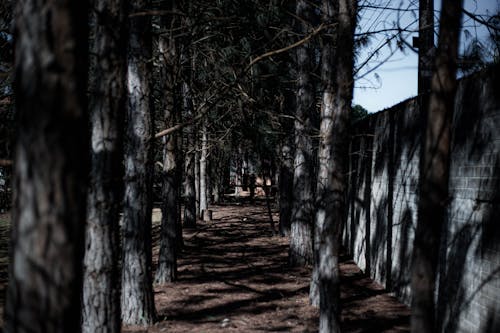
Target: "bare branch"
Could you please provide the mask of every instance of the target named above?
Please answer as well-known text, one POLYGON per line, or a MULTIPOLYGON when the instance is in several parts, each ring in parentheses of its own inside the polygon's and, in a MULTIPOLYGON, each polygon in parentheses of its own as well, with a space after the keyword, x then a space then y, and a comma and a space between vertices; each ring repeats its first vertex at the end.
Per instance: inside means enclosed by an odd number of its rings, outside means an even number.
POLYGON ((257 57, 253 60, 250 63, 247 67, 248 68, 252 67, 253 65, 262 60, 271 56, 279 54, 288 51, 297 47, 307 42, 313 37, 317 35, 318 33, 327 28, 334 26, 334 24, 327 25, 323 24, 317 27, 319 28, 314 29, 311 33, 304 38, 290 45, 280 49, 267 52, 262 55, 257 57))

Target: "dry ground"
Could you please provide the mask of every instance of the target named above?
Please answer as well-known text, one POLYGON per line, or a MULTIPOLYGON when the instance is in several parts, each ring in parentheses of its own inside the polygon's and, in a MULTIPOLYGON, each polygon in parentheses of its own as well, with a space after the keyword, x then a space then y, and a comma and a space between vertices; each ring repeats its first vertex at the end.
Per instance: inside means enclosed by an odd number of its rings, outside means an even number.
MULTIPOLYGON (((214 220, 210 223, 199 222, 198 229, 184 232, 185 247, 179 262, 179 282, 155 287, 155 298, 159 321, 149 328, 124 327, 125 333, 151 332, 317 332, 318 311, 309 305, 308 296, 310 268, 290 269, 287 265, 288 238, 272 236, 265 204, 214 206, 214 220)), ((409 309, 398 302, 380 287, 362 274, 352 261, 343 258, 341 266, 343 278, 342 296, 343 308, 343 332, 409 332, 409 309)), ((2 306, 6 279, 8 232, 6 226, 7 215, 0 215, 0 287, 2 306)), ((156 222, 154 230, 158 231, 159 214, 156 210, 153 216, 156 222)), ((274 220, 279 220, 275 213, 274 220)), ((155 246, 155 257, 158 250, 155 246)))
MULTIPOLYGON (((288 238, 272 237, 266 207, 263 203, 255 205, 214 206, 214 219, 212 223, 199 222, 198 230, 184 232, 185 248, 179 263, 179 281, 170 285, 156 286, 156 305, 160 320, 157 324, 147 329, 129 328, 127 332, 317 332, 318 311, 309 305, 308 297, 310 268, 292 269, 287 266, 288 238)), ((409 332, 409 309, 398 302, 379 286, 363 275, 353 262, 344 257, 342 261, 343 286, 342 291, 344 332, 409 332)), ((276 213, 273 219, 279 220, 276 213)))

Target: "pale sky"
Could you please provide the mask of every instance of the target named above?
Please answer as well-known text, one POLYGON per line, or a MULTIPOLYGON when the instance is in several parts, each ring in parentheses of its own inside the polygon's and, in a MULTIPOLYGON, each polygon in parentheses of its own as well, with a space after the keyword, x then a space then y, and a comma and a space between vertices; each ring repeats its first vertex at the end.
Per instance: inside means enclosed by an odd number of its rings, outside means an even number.
MULTIPOLYGON (((417 94, 417 80, 418 56, 414 51, 407 47, 401 52, 397 46, 397 39, 391 40, 391 46, 383 46, 387 40, 387 36, 379 35, 378 37, 372 38, 370 44, 359 51, 357 63, 358 66, 366 60, 378 48, 382 46, 377 57, 373 57, 371 61, 359 70, 355 84, 353 104, 360 104, 370 112, 376 112, 392 106, 417 94)), ((418 0, 377 0, 373 1, 363 0, 359 4, 370 3, 385 7, 400 8, 399 15, 397 11, 392 11, 376 9, 364 9, 361 15, 357 33, 369 31, 375 31, 393 27, 399 21, 399 26, 413 31, 418 29, 418 0)), ((465 9, 476 14, 495 14, 500 8, 500 0, 464 0, 465 9)), ((470 34, 483 38, 487 35, 487 30, 475 23, 469 18, 464 16, 463 27, 468 29, 470 34)), ((442 2, 438 0, 435 3, 435 21, 436 27, 439 20, 439 12, 442 2)), ((411 44, 413 37, 419 35, 415 32, 404 32, 405 40, 411 44)), ((461 44, 465 44, 467 39, 462 33, 461 44)))

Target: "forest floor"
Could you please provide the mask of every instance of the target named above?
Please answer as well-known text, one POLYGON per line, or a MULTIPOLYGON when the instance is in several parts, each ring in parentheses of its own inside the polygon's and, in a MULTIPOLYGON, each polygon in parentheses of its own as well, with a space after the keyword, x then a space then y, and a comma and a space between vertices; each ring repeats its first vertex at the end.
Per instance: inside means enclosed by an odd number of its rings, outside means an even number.
MULTIPOLYGON (((310 305, 308 299, 310 268, 289 268, 287 264, 288 238, 272 235, 266 207, 262 202, 255 205, 239 204, 213 207, 213 222, 198 222, 197 230, 184 230, 184 250, 178 262, 179 270, 179 280, 171 284, 155 286, 155 300, 159 321, 149 328, 124 327, 124 333, 190 332, 318 332, 318 310, 310 305)), ((343 256, 341 264, 342 280, 342 311, 343 332, 409 332, 409 308, 400 303, 380 286, 365 276, 351 260, 343 256)), ((0 216, 0 315, 2 315, 7 274, 8 215, 4 214, 0 216)), ((156 209, 153 214, 155 244, 159 233, 160 211, 156 209)), ((154 248, 155 263, 158 250, 157 244, 154 248)), ((273 217, 277 223, 278 219, 276 212, 273 217)))
MULTIPOLYGON (((179 280, 171 285, 155 286, 155 300, 160 322, 151 327, 144 329, 128 327, 124 331, 130 333, 155 332, 318 332, 318 310, 309 305, 308 293, 311 268, 291 269, 287 265, 288 247, 288 238, 272 235, 266 205, 261 202, 254 205, 243 204, 211 207, 213 214, 213 222, 198 222, 198 229, 184 231, 185 248, 179 262, 179 280)), ((387 293, 382 287, 366 277, 352 261, 343 256, 341 265, 342 279, 343 332, 409 332, 409 309, 387 293)), ((156 212, 154 220, 158 222, 160 213, 156 212)), ((277 225, 278 216, 275 212, 273 218, 277 225)))

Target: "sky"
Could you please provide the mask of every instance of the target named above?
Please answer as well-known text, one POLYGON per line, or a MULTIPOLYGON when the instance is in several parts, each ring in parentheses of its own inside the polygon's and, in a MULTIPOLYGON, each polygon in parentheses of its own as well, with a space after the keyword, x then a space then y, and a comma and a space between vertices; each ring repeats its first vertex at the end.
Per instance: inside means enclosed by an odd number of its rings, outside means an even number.
MULTIPOLYGON (((370 112, 377 112, 417 95, 417 79, 418 57, 417 53, 408 47, 399 50, 396 44, 397 40, 389 38, 394 34, 390 32, 386 34, 378 34, 371 39, 369 45, 360 49, 358 54, 356 67, 359 69, 356 75, 353 104, 359 104, 370 112), (379 47, 378 55, 374 56, 365 65, 360 67, 379 47), (387 45, 387 39, 391 39, 390 46, 387 45)), ((418 36, 418 32, 413 32, 418 29, 418 0, 361 0, 360 5, 370 3, 392 8, 399 8, 399 11, 365 8, 360 14, 360 19, 357 30, 357 34, 369 31, 376 31, 391 28, 399 22, 399 26, 413 31, 403 32, 404 39, 411 44, 412 38, 418 36)), ((467 11, 479 14, 492 14, 500 10, 500 0, 464 0, 464 6, 467 11)), ((463 25, 469 32, 468 36, 477 36, 481 39, 487 37, 487 29, 474 23, 471 19, 464 16, 463 25)), ((441 1, 437 0, 435 4, 435 18, 436 30, 438 24, 441 1)), ((463 32, 461 39, 462 48, 468 39, 463 32)))

